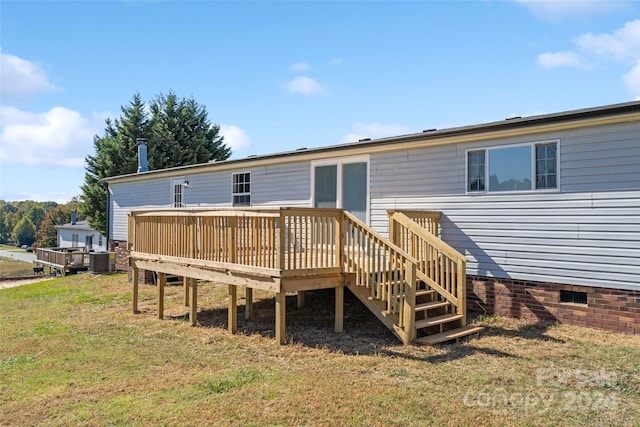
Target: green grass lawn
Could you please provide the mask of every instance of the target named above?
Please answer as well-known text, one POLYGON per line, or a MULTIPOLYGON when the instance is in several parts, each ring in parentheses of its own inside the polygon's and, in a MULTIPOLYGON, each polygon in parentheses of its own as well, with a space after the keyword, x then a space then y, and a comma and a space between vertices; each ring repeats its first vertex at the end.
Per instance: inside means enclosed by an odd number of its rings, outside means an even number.
POLYGON ((0 257, 0 278, 12 277, 29 276, 33 276, 33 270, 34 264, 15 260, 10 258, 0 257))
POLYGON ((179 286, 168 287, 164 321, 156 319, 154 286, 141 285, 139 314, 131 314, 131 288, 124 275, 99 276, 82 274, 14 288, 0 290, 0 426, 29 425, 127 425, 167 425, 194 426, 217 425, 425 426, 432 425, 481 426, 637 425, 640 415, 640 341, 638 337, 575 327, 491 317, 476 319, 487 331, 478 338, 457 344, 432 347, 403 347, 349 292, 345 293, 345 333, 333 333, 332 293, 323 291, 308 293, 305 308, 297 309, 294 295, 287 300, 287 346, 276 346, 274 338, 274 301, 269 294, 257 292, 254 319, 245 321, 240 300, 239 334, 226 333, 226 287, 202 283, 199 294, 199 327, 190 327, 179 286))

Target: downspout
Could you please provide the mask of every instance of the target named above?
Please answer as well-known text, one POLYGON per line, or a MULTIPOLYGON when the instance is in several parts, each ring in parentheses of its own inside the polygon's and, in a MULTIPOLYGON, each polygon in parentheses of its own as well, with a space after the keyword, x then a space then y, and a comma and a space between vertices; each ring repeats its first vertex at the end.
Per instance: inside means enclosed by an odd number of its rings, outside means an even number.
POLYGON ((109 228, 110 220, 110 188, 108 183, 105 183, 106 185, 107 207, 106 205, 106 220, 105 227, 106 241, 106 247, 107 251, 110 251, 110 226, 109 228))

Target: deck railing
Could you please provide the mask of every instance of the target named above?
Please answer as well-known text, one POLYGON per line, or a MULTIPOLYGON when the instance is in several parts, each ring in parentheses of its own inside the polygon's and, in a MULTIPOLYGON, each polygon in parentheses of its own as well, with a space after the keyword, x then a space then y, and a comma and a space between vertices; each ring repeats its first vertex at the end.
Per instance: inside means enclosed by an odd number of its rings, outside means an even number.
POLYGON ((398 322, 396 332, 400 335, 405 343, 411 342, 415 337, 415 320, 414 311, 415 305, 416 259, 367 226, 350 213, 344 211, 344 238, 346 269, 350 272, 355 274, 355 286, 367 288, 371 299, 382 301, 385 305, 384 315, 398 315, 398 322))
POLYGON ((427 229, 402 212, 396 211, 389 211, 389 239, 419 261, 417 273, 417 278, 423 281, 454 306, 457 314, 463 315, 461 322, 464 327, 466 316, 466 258, 461 254, 427 229))
POLYGON ((341 211, 336 209, 289 208, 259 209, 251 208, 239 209, 200 209, 140 210, 132 211, 129 217, 129 249, 137 254, 151 254, 179 259, 203 261, 214 267, 224 264, 231 264, 275 270, 285 277, 293 269, 298 275, 302 270, 317 274, 341 269, 341 211))
POLYGON ((395 331, 405 343, 411 342, 415 335, 414 323, 416 260, 352 215, 340 209, 290 208, 258 209, 254 208, 234 209, 188 209, 135 210, 130 213, 128 239, 132 258, 172 262, 208 269, 222 268, 229 270, 282 277, 346 273, 352 276, 354 286, 367 290, 370 298, 381 302, 383 315, 397 320, 395 331))
POLYGON ((36 248, 36 261, 52 266, 62 268, 74 267, 81 268, 85 267, 89 265, 89 254, 82 248, 36 248))
POLYGON ((400 212, 422 227, 428 231, 432 234, 438 237, 440 236, 439 229, 439 223, 441 216, 441 212, 437 211, 411 210, 389 210, 387 214, 391 215, 395 212, 400 212))

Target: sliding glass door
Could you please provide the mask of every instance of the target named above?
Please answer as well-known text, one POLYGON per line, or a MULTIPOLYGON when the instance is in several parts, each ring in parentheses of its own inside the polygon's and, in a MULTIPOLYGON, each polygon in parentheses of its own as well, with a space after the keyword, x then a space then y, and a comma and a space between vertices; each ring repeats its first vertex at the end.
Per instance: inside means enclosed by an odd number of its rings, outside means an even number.
POLYGON ((319 208, 344 208, 362 221, 367 223, 368 215, 368 159, 350 159, 338 160, 332 163, 313 164, 313 206, 319 208))

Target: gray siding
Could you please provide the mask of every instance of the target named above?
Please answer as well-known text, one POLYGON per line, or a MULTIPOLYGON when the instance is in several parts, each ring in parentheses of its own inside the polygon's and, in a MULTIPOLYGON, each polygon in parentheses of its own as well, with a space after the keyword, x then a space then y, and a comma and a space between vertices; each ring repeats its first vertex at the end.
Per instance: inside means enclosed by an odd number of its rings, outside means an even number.
POLYGON ((372 222, 375 228, 386 234, 388 230, 387 209, 421 209, 442 211, 441 230, 443 239, 468 257, 468 273, 493 277, 632 289, 640 289, 640 191, 562 194, 558 193, 545 193, 478 197, 456 196, 372 199, 372 222))
POLYGON ((311 195, 310 182, 311 173, 310 168, 310 162, 298 162, 289 164, 268 166, 259 168, 251 169, 252 174, 251 176, 252 186, 251 197, 253 206, 301 206, 305 207, 310 206, 311 195))
POLYGON ((388 228, 386 210, 391 209, 416 209, 443 211, 442 238, 468 256, 468 273, 497 277, 633 289, 640 289, 640 123, 629 123, 615 126, 600 126, 594 128, 435 147, 428 147, 372 156, 371 165, 371 225, 386 235, 388 228), (560 189, 556 192, 524 192, 516 194, 466 194, 465 151, 469 149, 536 141, 560 140, 560 189))
POLYGON ((166 207, 170 206, 170 180, 165 178, 158 178, 145 181, 130 182, 110 185, 109 228, 110 239, 121 240, 127 240, 127 215, 131 209, 150 207, 166 207))
POLYGON ((127 183, 111 184, 110 229, 111 238, 117 240, 127 240, 127 214, 133 209, 160 207, 170 207, 172 203, 172 179, 189 180, 189 187, 183 189, 183 201, 187 207, 228 207, 232 205, 232 174, 236 172, 251 172, 251 197, 253 206, 310 206, 310 162, 300 162, 290 164, 256 168, 239 169, 235 171, 227 171, 192 174, 171 178, 159 178, 127 183))
MULTIPOLYGON (((397 150, 370 154, 370 222, 373 227, 386 235, 388 228, 386 213, 387 209, 421 209, 442 211, 442 238, 467 256, 469 273, 497 277, 640 290, 640 122, 629 123, 455 144, 397 150), (469 149, 558 139, 560 162, 560 187, 557 191, 466 195, 465 152, 469 149)), ((238 166, 237 172, 251 172, 251 197, 253 206, 309 206, 311 197, 311 176, 310 161, 251 168, 238 166)), ((132 208, 170 205, 170 178, 112 185, 112 239, 126 239, 126 214, 132 208)), ((185 191, 185 203, 189 206, 231 206, 231 171, 188 174, 190 185, 185 191)))

